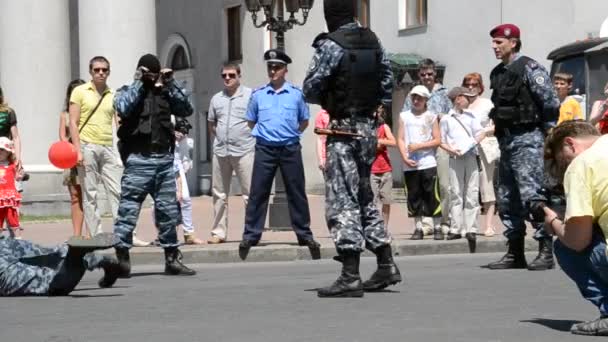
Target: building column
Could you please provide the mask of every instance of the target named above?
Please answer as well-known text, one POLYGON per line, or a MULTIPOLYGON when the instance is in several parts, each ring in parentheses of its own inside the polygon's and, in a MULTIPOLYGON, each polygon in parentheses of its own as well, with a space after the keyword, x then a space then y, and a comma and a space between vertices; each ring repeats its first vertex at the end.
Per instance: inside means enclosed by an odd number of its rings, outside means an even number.
POLYGON ((51 169, 48 159, 48 149, 51 143, 58 140, 59 113, 64 109, 65 90, 70 78, 70 37, 68 0, 41 1, 37 0, 22 0, 16 1, 2 0, 0 4, 0 12, 2 16, 0 23, 0 83, 7 102, 17 113, 18 125, 22 142, 22 157, 26 169, 34 171, 41 169, 51 169))
POLYGON ((109 0, 101 1, 79 0, 78 4, 79 26, 79 39, 80 71, 81 79, 90 80, 88 63, 91 58, 98 55, 105 56, 111 62, 111 73, 107 83, 112 87, 116 88, 132 82, 137 62, 142 55, 148 53, 156 54, 156 9, 155 0, 109 0))

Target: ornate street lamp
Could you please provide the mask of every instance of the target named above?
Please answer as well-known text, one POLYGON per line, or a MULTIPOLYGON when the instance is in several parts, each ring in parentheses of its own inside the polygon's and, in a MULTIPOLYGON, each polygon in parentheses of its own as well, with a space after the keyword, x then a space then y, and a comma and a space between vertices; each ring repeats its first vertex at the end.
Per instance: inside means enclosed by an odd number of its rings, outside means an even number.
MULTIPOLYGON (((315 0, 244 0, 247 9, 251 14, 253 25, 257 28, 265 27, 268 30, 276 33, 277 49, 285 52, 285 45, 284 36, 285 32, 291 29, 296 25, 304 25, 307 21, 308 16, 315 0), (264 13, 265 19, 259 24, 257 14, 261 9, 264 13), (295 14, 301 10, 303 21, 298 21, 295 14), (289 18, 284 19, 284 14, 285 10, 290 13, 289 18)), ((285 192, 284 183, 279 171, 275 178, 275 195, 273 201, 269 209, 269 225, 272 230, 291 230, 291 222, 285 192)))
POLYGON ((254 26, 257 28, 265 27, 270 31, 276 33, 277 49, 284 51, 285 47, 284 42, 284 33, 291 29, 297 25, 304 25, 307 21, 308 16, 315 0, 245 0, 246 7, 251 14, 254 26), (256 13, 263 9, 265 20, 258 24, 258 17, 256 13), (298 20, 295 15, 301 10, 303 21, 298 20), (289 17, 285 21, 284 14, 285 11, 290 13, 289 17))

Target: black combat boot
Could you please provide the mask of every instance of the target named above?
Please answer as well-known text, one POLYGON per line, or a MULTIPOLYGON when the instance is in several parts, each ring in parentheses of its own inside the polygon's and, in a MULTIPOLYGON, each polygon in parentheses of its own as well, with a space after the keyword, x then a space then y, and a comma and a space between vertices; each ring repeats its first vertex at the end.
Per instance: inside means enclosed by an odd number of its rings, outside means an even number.
POLYGON ((119 278, 130 278, 131 276, 130 274, 131 270, 130 257, 128 248, 118 248, 118 247, 114 250, 116 250, 116 256, 119 263, 121 269, 120 273, 119 278))
POLYGON ((98 285, 102 288, 112 287, 116 281, 120 276, 122 272, 122 267, 118 260, 112 257, 107 256, 102 259, 99 265, 104 271, 104 276, 98 281, 98 285))
POLYGON ((521 269, 527 267, 524 251, 524 245, 525 241, 523 237, 516 239, 510 240, 507 242, 508 250, 506 254, 499 260, 495 262, 489 264, 486 266, 490 269, 521 269))
POLYGON ((553 249, 553 241, 551 237, 543 238, 544 239, 539 240, 539 252, 537 256, 528 266, 528 270, 546 270, 554 268, 553 249))
POLYGON ((392 250, 390 244, 379 248, 374 251, 377 259, 377 269, 370 278, 362 284, 364 290, 371 292, 381 290, 391 285, 394 285, 402 281, 402 278, 399 270, 392 257, 392 250))
POLYGON ((364 293, 361 280, 359 273, 360 253, 358 252, 338 252, 342 263, 342 270, 340 275, 336 281, 331 285, 324 288, 318 289, 318 297, 362 297, 364 293))
POLYGON ((85 254, 84 252, 70 247, 66 256, 57 272, 49 285, 48 294, 50 296, 65 296, 72 292, 84 275, 86 270, 85 264, 83 258, 85 254))
POLYGON ((165 249, 165 257, 166 261, 165 268, 165 274, 170 275, 185 275, 189 276, 197 274, 196 272, 186 266, 181 262, 182 258, 182 254, 177 247, 170 247, 165 249))

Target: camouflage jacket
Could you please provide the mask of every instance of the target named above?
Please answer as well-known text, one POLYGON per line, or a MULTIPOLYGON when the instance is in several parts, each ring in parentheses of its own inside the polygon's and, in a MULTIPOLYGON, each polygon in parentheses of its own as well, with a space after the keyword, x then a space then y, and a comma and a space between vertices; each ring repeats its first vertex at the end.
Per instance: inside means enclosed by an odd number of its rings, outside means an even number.
MULTIPOLYGON (((345 50, 333 41, 326 38, 322 34, 314 41, 313 46, 316 50, 304 81, 303 86, 303 92, 307 102, 320 105, 322 96, 327 90, 329 78, 335 73, 338 68, 345 50)), ((382 97, 381 102, 385 105, 390 105, 392 101, 393 75, 390 67, 390 63, 383 49, 383 55, 381 63, 383 67, 381 71, 383 76, 381 81, 382 91, 382 97)), ((354 23, 350 23, 340 27, 339 30, 346 30, 358 28, 358 24, 354 23)))
MULTIPOLYGON (((146 93, 143 84, 140 80, 136 80, 130 85, 126 85, 118 89, 114 97, 114 108, 121 119, 129 119, 131 116, 136 115, 135 110, 140 101, 145 97, 146 93)), ((169 103, 171 114, 181 117, 185 117, 190 116, 193 112, 193 108, 189 96, 184 89, 180 87, 177 81, 173 80, 165 86, 161 92, 161 96, 165 97, 169 103)))

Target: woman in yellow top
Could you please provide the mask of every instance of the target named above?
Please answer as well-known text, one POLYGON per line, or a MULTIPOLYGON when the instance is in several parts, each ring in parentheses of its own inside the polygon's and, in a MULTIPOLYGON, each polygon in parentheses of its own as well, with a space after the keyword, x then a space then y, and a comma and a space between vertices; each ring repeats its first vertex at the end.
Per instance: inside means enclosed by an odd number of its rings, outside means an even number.
POLYGON ((582 112, 579 102, 574 98, 568 95, 572 88, 573 76, 567 73, 556 73, 553 77, 553 84, 561 103, 559 119, 557 123, 558 125, 565 121, 576 120, 583 119, 582 112))

